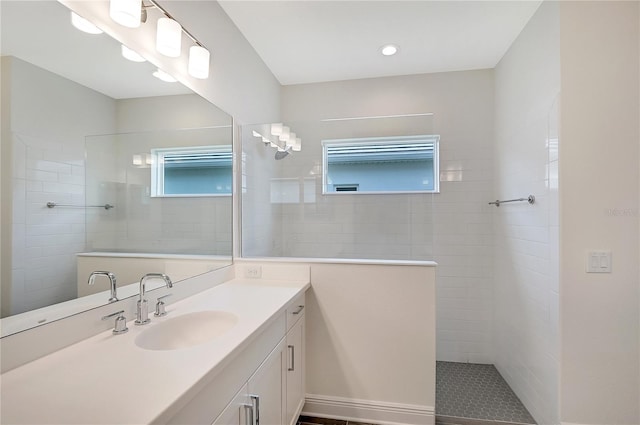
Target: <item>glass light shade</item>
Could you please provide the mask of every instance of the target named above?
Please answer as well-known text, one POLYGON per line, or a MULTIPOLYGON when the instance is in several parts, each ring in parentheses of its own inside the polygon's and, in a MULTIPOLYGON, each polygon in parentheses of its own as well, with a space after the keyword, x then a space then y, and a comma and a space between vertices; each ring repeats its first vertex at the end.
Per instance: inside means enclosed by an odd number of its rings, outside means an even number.
POLYGON ((189 74, 195 78, 202 79, 207 79, 209 75, 210 53, 208 50, 201 46, 196 46, 190 47, 189 53, 188 70, 189 74))
POLYGON ((101 34, 104 32, 84 18, 83 18, 72 11, 71 14, 71 21, 73 26, 79 30, 91 34, 101 34))
POLYGON ((285 142, 289 140, 290 131, 289 127, 285 126, 284 126, 280 135, 279 136, 279 140, 285 142))
POLYGON ((300 138, 296 138, 294 142, 292 144, 292 150, 295 151, 301 151, 301 140, 300 138))
POLYGON ((163 71, 159 69, 153 73, 155 77, 165 82, 173 83, 178 81, 170 75, 163 71))
POLYGON ((169 57, 179 57, 181 52, 182 26, 176 21, 169 18, 160 18, 157 23, 156 48, 157 51, 162 54, 169 57))
POLYGON ((145 62, 146 60, 136 52, 130 49, 124 45, 121 45, 121 52, 123 57, 131 61, 136 62, 145 62))
POLYGON ((142 165, 142 156, 138 154, 134 154, 132 160, 132 164, 138 166, 142 165))
POLYGON ((141 22, 142 0, 110 0, 110 16, 112 20, 123 26, 131 28, 136 28, 140 26, 141 22))
POLYGON ((278 136, 282 133, 283 128, 283 124, 281 123, 275 123, 271 124, 271 135, 278 136))

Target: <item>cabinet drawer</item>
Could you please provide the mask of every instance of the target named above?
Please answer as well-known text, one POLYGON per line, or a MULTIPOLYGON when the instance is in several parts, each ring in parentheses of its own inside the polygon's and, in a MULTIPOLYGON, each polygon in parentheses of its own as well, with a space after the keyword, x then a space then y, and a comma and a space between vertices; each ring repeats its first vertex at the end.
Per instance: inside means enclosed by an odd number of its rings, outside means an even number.
POLYGON ((293 326, 304 313, 305 305, 305 293, 302 293, 292 301, 289 305, 286 310, 286 326, 287 332, 293 326))

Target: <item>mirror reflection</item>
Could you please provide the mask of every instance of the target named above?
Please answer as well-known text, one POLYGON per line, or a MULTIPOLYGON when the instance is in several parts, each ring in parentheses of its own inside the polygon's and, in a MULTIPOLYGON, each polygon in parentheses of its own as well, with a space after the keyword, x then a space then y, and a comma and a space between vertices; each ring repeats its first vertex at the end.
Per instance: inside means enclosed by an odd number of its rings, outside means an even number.
POLYGON ((87 280, 93 271, 108 271, 116 275, 118 299, 136 294, 139 277, 150 272, 167 273, 175 282, 230 264, 232 233, 231 169, 232 117, 173 80, 96 28, 89 27, 80 19, 58 2, 46 1, 1 1, 2 102, 1 203, 2 212, 1 289, 2 336, 108 303, 110 296, 110 279, 98 275, 91 286, 87 280))

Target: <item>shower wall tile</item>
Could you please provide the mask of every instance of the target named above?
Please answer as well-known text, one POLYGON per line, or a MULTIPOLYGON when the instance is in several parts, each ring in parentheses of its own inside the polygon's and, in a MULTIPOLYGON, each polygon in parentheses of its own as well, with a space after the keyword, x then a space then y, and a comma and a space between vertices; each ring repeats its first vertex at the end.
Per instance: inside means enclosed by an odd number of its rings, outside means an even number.
POLYGON ((536 198, 535 204, 520 203, 502 206, 494 210, 495 240, 495 365, 537 421, 542 424, 559 423, 558 390, 559 383, 558 368, 559 363, 558 318, 558 213, 557 190, 559 72, 558 15, 557 4, 544 3, 496 68, 496 142, 495 147, 496 171, 495 190, 498 195, 519 197, 534 194, 536 198))

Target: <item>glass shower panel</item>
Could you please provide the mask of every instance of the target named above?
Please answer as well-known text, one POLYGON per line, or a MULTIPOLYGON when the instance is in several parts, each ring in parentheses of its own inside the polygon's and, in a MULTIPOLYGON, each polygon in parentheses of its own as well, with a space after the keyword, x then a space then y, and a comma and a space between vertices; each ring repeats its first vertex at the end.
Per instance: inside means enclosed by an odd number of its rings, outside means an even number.
MULTIPOLYGON (((301 151, 288 150, 282 137, 272 134, 274 129, 271 124, 246 125, 241 128, 242 152, 242 251, 243 257, 355 258, 366 259, 419 260, 433 260, 433 198, 436 194, 427 192, 382 194, 347 191, 324 193, 325 183, 323 156, 323 142, 344 140, 399 139, 414 136, 437 136, 433 127, 433 115, 415 115, 282 123, 301 140, 301 151)), ((413 158, 403 158, 408 166, 413 158)), ((404 167, 403 162, 397 162, 396 167, 404 167)), ((281 131, 277 125, 274 132, 281 131)))

